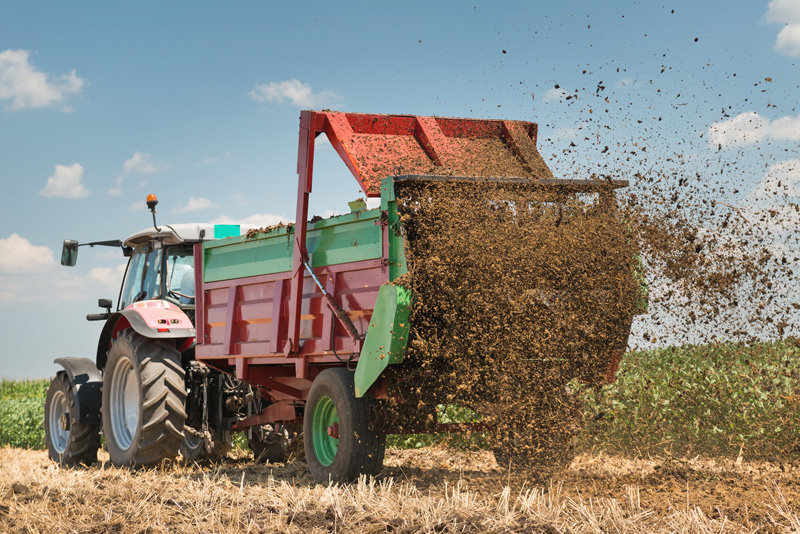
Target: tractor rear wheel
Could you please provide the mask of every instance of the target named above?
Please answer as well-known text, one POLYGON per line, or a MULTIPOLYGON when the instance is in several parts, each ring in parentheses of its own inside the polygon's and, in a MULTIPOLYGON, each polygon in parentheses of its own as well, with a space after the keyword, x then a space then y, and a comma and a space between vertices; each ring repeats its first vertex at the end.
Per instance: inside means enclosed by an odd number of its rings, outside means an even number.
POLYGON ((147 466, 173 459, 178 455, 184 436, 186 390, 184 384, 184 371, 181 365, 181 355, 172 343, 143 337, 130 328, 121 332, 111 345, 104 373, 102 408, 103 432, 112 464, 116 466, 147 466))
POLYGON ((321 372, 312 383, 305 409, 303 428, 305 453, 309 472, 317 482, 345 483, 355 481, 361 474, 376 475, 381 471, 385 450, 385 433, 374 430, 370 422, 370 398, 366 396, 362 398, 355 398, 353 373, 344 368, 331 368, 321 372))
POLYGON ((77 419, 78 415, 75 403, 74 390, 68 376, 64 371, 60 371, 52 380, 47 392, 44 409, 44 417, 45 439, 50 458, 61 465, 72 466, 79 464, 89 465, 97 460, 97 451, 100 445, 100 426, 78 423, 77 419))

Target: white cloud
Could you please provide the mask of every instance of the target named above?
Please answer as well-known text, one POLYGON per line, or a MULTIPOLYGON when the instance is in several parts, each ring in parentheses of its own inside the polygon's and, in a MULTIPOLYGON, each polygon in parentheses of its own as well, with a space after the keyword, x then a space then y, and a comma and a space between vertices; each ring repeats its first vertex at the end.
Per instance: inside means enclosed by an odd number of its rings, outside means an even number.
POLYGON ((565 128, 561 128, 555 131, 553 135, 554 138, 561 141, 575 138, 578 134, 578 129, 571 127, 567 127, 565 128))
POLYGON ((37 246, 15 233, 4 239, 0 239, 0 273, 7 274, 27 274, 44 272, 53 268, 56 264, 52 250, 45 246, 37 246))
POLYGON ((89 195, 88 191, 81 182, 83 174, 83 169, 80 164, 76 163, 70 166, 60 165, 56 165, 54 174, 48 178, 47 182, 44 188, 40 191, 40 195, 47 197, 74 198, 81 198, 89 195))
POLYGON ((123 173, 128 174, 136 173, 139 174, 150 174, 155 173, 161 170, 159 166, 155 165, 152 161, 151 155, 147 153, 143 153, 136 151, 133 156, 124 162, 123 167, 123 173))
POLYGON ((240 219, 234 219, 228 216, 222 216, 211 221, 211 224, 230 224, 249 225, 259 227, 266 227, 275 225, 281 223, 288 223, 289 219, 283 215, 267 214, 256 214, 240 219))
POLYGON ((237 205, 242 206, 248 204, 248 196, 242 193, 234 193, 232 194, 231 195, 231 199, 237 203, 237 205))
POLYGON ((87 276, 89 280, 97 283, 101 288, 118 290, 121 285, 122 279, 125 272, 126 264, 120 264, 114 269, 106 267, 97 267, 92 269, 87 276))
POLYGON ((560 100, 568 96, 566 92, 560 89, 551 88, 544 93, 543 100, 544 102, 555 100, 560 100))
POLYGON ((769 4, 765 19, 769 22, 777 23, 784 25, 778 34, 774 48, 779 53, 791 56, 800 56, 800 0, 772 0, 769 4))
POLYGON ((0 270, 0 302, 17 303, 41 302, 50 305, 56 302, 70 302, 87 300, 87 296, 92 298, 99 297, 106 297, 114 299, 118 294, 126 264, 118 264, 115 268, 102 267, 94 268, 86 275, 78 275, 73 268, 52 268, 40 273, 27 276, 22 281, 19 274, 12 274, 5 277, 0 270))
POLYGON ((763 177, 760 183, 750 195, 751 199, 757 201, 763 201, 778 202, 785 201, 786 197, 800 197, 800 159, 790 159, 771 165, 763 177))
MULTIPOLYGON (((46 107, 62 103, 67 95, 80 93, 86 81, 77 76, 74 70, 55 79, 48 74, 37 70, 29 61, 30 52, 25 50, 10 50, 0 51, 0 100, 11 100, 6 109, 16 110, 27 108, 37 108, 46 107)), ((70 107, 64 106, 63 111, 70 111, 70 107)))
POLYGON ((256 84, 255 89, 248 94, 257 102, 274 102, 280 104, 285 100, 289 100, 294 105, 301 108, 330 107, 342 98, 336 93, 328 90, 317 93, 313 92, 310 84, 301 82, 295 78, 280 82, 271 82, 268 84, 256 84))
POLYGON ((201 197, 191 196, 185 205, 177 208, 174 211, 177 213, 184 213, 204 210, 211 208, 219 206, 208 199, 201 197))
POLYGON ((715 123, 708 130, 710 143, 714 146, 721 145, 725 147, 747 144, 753 144, 765 139, 770 139, 778 141, 793 141, 800 140, 800 115, 796 117, 787 116, 772 120, 761 116, 756 112, 750 111, 741 114, 729 120, 715 123))
MULTIPOLYGON (((133 156, 124 162, 122 168, 122 173, 118 175, 115 181, 115 186, 107 191, 107 194, 111 196, 120 196, 122 193, 122 184, 125 178, 131 174, 142 174, 144 175, 156 173, 164 169, 164 165, 154 163, 150 154, 136 151, 133 156)), ((139 184, 139 188, 143 186, 147 183, 145 179, 139 184)))

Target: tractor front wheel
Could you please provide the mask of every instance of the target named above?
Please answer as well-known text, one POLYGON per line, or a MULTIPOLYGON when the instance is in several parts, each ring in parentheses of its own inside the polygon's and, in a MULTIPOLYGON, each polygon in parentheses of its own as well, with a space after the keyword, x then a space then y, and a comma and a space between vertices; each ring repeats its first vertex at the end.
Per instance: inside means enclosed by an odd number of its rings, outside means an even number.
POLYGON ((185 405, 186 391, 180 353, 172 343, 146 338, 129 329, 121 332, 112 344, 104 372, 102 408, 103 432, 111 461, 116 466, 146 466, 173 459, 177 456, 184 438, 183 428, 186 418, 185 405))
POLYGON ((77 422, 78 415, 75 403, 74 390, 67 375, 64 371, 60 371, 52 380, 47 392, 44 409, 44 417, 45 439, 50 458, 61 465, 72 466, 79 464, 89 465, 97 460, 97 451, 100 445, 99 425, 82 424, 77 422))
POLYGON ((370 398, 366 396, 362 398, 355 398, 353 373, 344 368, 332 368, 321 371, 312 384, 306 404, 303 424, 305 453, 310 474, 318 482, 346 483, 354 481, 362 474, 377 475, 382 468, 385 449, 385 434, 374 430, 370 422, 370 398))

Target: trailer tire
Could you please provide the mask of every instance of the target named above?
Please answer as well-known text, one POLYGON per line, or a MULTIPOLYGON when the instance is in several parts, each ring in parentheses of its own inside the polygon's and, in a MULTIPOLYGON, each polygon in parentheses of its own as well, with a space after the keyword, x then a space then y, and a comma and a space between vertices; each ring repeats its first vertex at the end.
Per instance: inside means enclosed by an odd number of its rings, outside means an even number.
POLYGON ((254 461, 274 463, 285 462, 290 444, 289 433, 285 426, 280 426, 276 432, 271 425, 264 425, 271 428, 266 428, 261 431, 255 428, 248 432, 248 444, 253 453, 254 461), (263 433, 263 439, 258 435, 263 433))
POLYGON ((184 438, 183 430, 186 417, 185 406, 186 392, 184 382, 185 373, 181 365, 181 354, 172 343, 143 337, 130 328, 120 333, 111 346, 104 372, 102 410, 103 432, 112 464, 116 466, 147 466, 174 459, 178 454, 184 438))
POLYGON ((347 483, 355 481, 360 475, 377 475, 382 469, 385 447, 385 434, 374 429, 370 422, 371 399, 367 396, 360 398, 355 398, 353 373, 344 368, 332 368, 321 371, 312 384, 306 404, 303 426, 304 432, 304 446, 308 468, 311 475, 318 483, 347 483), (334 426, 338 431, 338 440, 327 431, 334 426))
POLYGON ((100 446, 100 425, 81 424, 77 422, 78 415, 75 402, 75 392, 66 372, 60 370, 53 379, 47 391, 44 409, 44 418, 45 440, 49 455, 52 460, 64 466, 74 466, 79 464, 90 465, 97 460, 97 451, 100 446))

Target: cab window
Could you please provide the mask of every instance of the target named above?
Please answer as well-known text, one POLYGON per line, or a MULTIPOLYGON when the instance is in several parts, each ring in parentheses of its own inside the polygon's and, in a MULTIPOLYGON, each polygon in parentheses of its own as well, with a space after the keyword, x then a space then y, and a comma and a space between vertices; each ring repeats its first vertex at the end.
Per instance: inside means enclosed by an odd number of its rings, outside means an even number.
POLYGON ((135 302, 157 298, 161 297, 161 249, 153 249, 151 245, 147 244, 135 248, 131 257, 119 301, 118 309, 123 309, 135 302))
POLYGON ((167 295, 178 300, 182 304, 194 304, 195 288, 194 258, 192 248, 188 246, 175 246, 167 249, 166 256, 166 269, 167 295))

